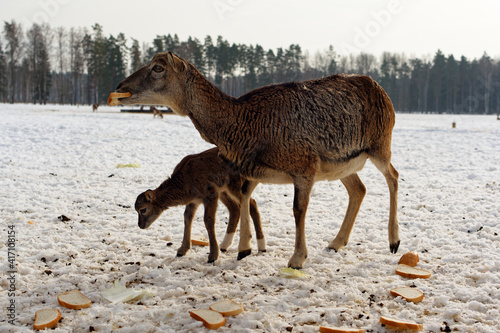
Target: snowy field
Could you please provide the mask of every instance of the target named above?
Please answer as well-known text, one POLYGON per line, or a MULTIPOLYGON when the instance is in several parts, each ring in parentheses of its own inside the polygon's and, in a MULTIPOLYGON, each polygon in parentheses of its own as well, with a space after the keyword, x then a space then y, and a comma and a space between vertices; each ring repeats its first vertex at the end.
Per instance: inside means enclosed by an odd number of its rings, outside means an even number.
MULTIPOLYGON (((1 298, 0 332, 30 332, 37 309, 59 308, 63 318, 52 332, 208 332, 201 323, 190 318, 189 310, 207 307, 215 301, 229 298, 244 305, 245 311, 236 317, 230 317, 219 332, 318 332, 319 326, 338 326, 364 328, 368 332, 393 332, 379 323, 380 314, 423 323, 425 332, 500 332, 500 123, 495 116, 419 115, 398 114, 393 137, 393 164, 400 173, 398 215, 400 226, 401 245, 397 254, 390 254, 387 231, 389 197, 385 179, 369 161, 360 174, 367 192, 348 245, 338 253, 325 250, 338 231, 347 205, 347 194, 340 181, 315 183, 309 207, 306 227, 309 255, 302 271, 308 276, 290 280, 279 273, 292 255, 295 230, 292 213, 293 185, 259 185, 254 194, 261 213, 267 240, 267 253, 257 254, 255 242, 253 254, 241 261, 236 260, 238 235, 228 253, 223 253, 215 264, 207 264, 208 248, 195 246, 185 257, 175 258, 183 233, 183 206, 169 209, 147 230, 139 230, 133 205, 138 194, 161 183, 185 155, 200 152, 210 147, 199 135, 187 118, 171 115, 155 120, 152 115, 118 113, 119 109, 102 107, 96 114, 88 107, 14 105, 0 104, 0 215, 3 240, 0 244, 1 298), (111 305, 100 295, 119 278, 130 288, 149 289, 154 295, 135 302, 111 305), (431 279, 405 279, 395 274, 394 269, 401 255, 412 250, 420 254, 419 267, 432 271, 431 279), (70 310, 58 306, 56 295, 76 288, 93 300, 92 307, 81 310, 70 310), (416 305, 391 296, 388 290, 398 286, 415 286, 425 294, 424 300, 416 305), (15 297, 9 297, 8 230, 15 230, 15 297), (16 327, 8 323, 8 302, 14 300, 16 308, 16 327), (140 168, 116 168, 120 164, 137 163, 140 168), (61 214, 71 221, 60 221, 61 214)), ((228 220, 226 208, 221 204, 217 214, 217 236, 221 242, 228 220)), ((193 226, 193 234, 205 234, 201 206, 193 226)))

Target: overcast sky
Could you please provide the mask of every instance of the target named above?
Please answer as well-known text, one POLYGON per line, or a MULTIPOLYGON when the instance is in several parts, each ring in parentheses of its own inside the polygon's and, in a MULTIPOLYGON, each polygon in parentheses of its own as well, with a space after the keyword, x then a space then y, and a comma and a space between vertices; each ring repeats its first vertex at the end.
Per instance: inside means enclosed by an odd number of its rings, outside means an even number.
POLYGON ((500 1, 494 0, 299 0, 95 0, 0 0, 0 20, 5 21, 15 20, 22 23, 25 29, 35 22, 47 22, 53 27, 90 27, 96 23, 103 25, 105 35, 123 33, 128 36, 150 44, 156 35, 177 34, 182 41, 191 36, 203 41, 206 35, 211 35, 214 41, 219 34, 231 43, 260 44, 266 49, 287 48, 291 44, 297 44, 312 54, 319 50, 325 50, 332 44, 339 54, 366 52, 379 56, 383 51, 404 52, 410 56, 432 56, 440 48, 445 55, 453 54, 456 58, 463 55, 469 58, 480 58, 484 52, 495 58, 500 58, 500 1))

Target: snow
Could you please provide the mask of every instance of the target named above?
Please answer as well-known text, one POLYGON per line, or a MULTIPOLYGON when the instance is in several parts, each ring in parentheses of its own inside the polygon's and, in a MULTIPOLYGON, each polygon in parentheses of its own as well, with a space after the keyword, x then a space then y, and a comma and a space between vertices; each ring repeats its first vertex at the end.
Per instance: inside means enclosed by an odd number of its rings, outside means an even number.
MULTIPOLYGON (((190 318, 189 310, 204 308, 219 300, 231 299, 244 305, 245 312, 229 319, 219 332, 318 332, 319 326, 339 326, 363 328, 370 332, 391 332, 378 322, 380 314, 424 324, 424 331, 498 332, 500 304, 500 122, 493 116, 398 114, 393 136, 393 163, 400 174, 398 211, 401 245, 398 254, 390 254, 387 233, 389 197, 385 179, 370 162, 359 174, 368 189, 348 245, 337 253, 325 248, 338 232, 347 204, 347 193, 340 182, 319 182, 314 187, 307 215, 306 231, 309 255, 302 271, 309 276, 295 279, 287 278, 279 273, 293 253, 295 231, 292 212, 293 185, 259 185, 254 194, 260 209, 267 241, 267 252, 257 254, 255 240, 253 254, 241 261, 236 261, 238 235, 227 253, 223 253, 215 264, 207 264, 208 247, 194 247, 184 258, 175 257, 183 235, 183 207, 170 208, 147 230, 139 230, 133 205, 138 194, 161 183, 185 155, 200 152, 210 147, 199 135, 187 118, 169 115, 160 120, 150 115, 118 113, 119 108, 103 107, 93 114, 90 106, 45 106, 0 104, 0 214, 3 240, 0 244, 1 300, 0 332, 31 332, 35 311, 45 308, 59 308, 64 318, 52 332, 180 332, 208 332, 201 323, 190 318), (155 296, 128 303, 111 304, 100 295, 118 279, 135 289, 149 289, 155 296), (417 251, 420 257, 419 267, 431 270, 432 278, 411 280, 393 273, 400 256, 409 251, 417 251), (90 308, 79 310, 60 308, 56 298, 59 293, 77 288, 94 302, 90 308), (7 237, 9 226, 14 226, 16 241, 15 297, 9 297, 7 237), (389 289, 400 286, 415 286, 424 293, 424 300, 416 305, 391 296, 389 289), (16 306, 16 326, 9 325, 6 307, 13 298, 16 306), (140 168, 116 168, 120 164, 138 163, 140 168), (72 219, 64 222, 57 218, 62 215, 72 219)), ((220 204, 216 224, 218 240, 222 240, 228 220, 226 208, 220 204)), ((199 209, 193 227, 193 234, 206 234, 202 218, 203 209, 199 209)))

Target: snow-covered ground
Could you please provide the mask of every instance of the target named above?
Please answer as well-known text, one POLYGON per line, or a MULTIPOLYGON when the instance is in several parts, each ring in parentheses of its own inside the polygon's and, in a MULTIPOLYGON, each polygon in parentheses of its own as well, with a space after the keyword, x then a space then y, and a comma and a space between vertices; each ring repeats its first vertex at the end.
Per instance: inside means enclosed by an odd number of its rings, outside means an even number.
MULTIPOLYGON (((340 181, 315 184, 308 211, 306 228, 309 256, 302 271, 309 276, 296 279, 285 278, 279 273, 292 255, 295 231, 292 213, 293 189, 291 185, 259 185, 254 195, 260 209, 267 240, 267 253, 253 254, 241 261, 236 260, 238 235, 228 253, 223 253, 215 264, 207 264, 208 248, 194 247, 185 257, 175 258, 183 233, 183 207, 169 209, 147 230, 139 230, 133 205, 138 194, 161 183, 185 155, 200 152, 210 147, 199 135, 187 118, 171 115, 155 120, 152 115, 124 114, 113 108, 102 107, 97 114, 88 107, 14 105, 2 104, 0 108, 0 212, 2 239, 0 243, 1 295, 0 332, 31 332, 35 311, 53 307, 60 309, 63 319, 52 332, 208 332, 201 323, 190 318, 189 310, 207 307, 215 301, 229 298, 244 305, 245 312, 229 319, 219 332, 318 332, 319 326, 339 326, 365 328, 367 332, 391 332, 379 323, 380 314, 422 323, 425 331, 500 332, 500 122, 493 116, 427 115, 398 114, 393 137, 393 163, 400 174, 398 213, 401 241, 398 254, 390 254, 387 233, 389 198, 385 179, 369 161, 360 175, 368 190, 348 245, 338 253, 325 250, 338 231, 347 205, 347 194, 340 181), (132 288, 152 290, 154 296, 130 303, 109 304, 100 294, 119 279, 132 288), (419 267, 433 271, 430 280, 409 280, 395 274, 394 269, 401 255, 412 250, 420 253, 419 267), (94 301, 89 309, 71 310, 58 306, 56 295, 76 288, 94 301), (425 294, 424 300, 416 305, 391 296, 388 290, 398 286, 415 286, 425 294), (9 282, 8 230, 15 230, 16 274, 9 282), (8 323, 8 302, 14 300, 16 309, 16 327, 8 323), (140 168, 116 168, 120 164, 138 163, 140 168), (8 296, 11 281, 15 282, 15 296, 8 296), (67 216, 71 221, 58 220, 61 215, 67 216)), ((217 236, 222 241, 228 219, 226 208, 220 204, 217 216, 217 236)), ((193 233, 205 234, 200 207, 193 226, 193 233)))

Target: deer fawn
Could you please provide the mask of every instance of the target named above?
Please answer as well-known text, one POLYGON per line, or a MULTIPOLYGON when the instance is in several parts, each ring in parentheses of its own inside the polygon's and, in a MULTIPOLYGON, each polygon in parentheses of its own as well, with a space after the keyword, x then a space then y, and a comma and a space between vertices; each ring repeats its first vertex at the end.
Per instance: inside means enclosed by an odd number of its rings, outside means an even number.
MULTIPOLYGON (((135 204, 135 208, 139 215, 139 227, 146 230, 164 211, 170 207, 181 205, 186 205, 184 216, 184 235, 181 247, 178 249, 177 256, 184 256, 191 246, 191 227, 198 205, 203 204, 205 209, 204 216, 204 222, 209 236, 210 250, 208 262, 213 262, 218 259, 219 251, 215 233, 215 219, 219 198, 229 210, 229 221, 225 237, 221 245, 221 251, 225 252, 231 244, 240 218, 240 202, 242 198, 241 189, 246 180, 220 159, 217 147, 198 154, 186 156, 175 168, 170 178, 164 181, 157 189, 144 192, 137 197, 135 204)), ((253 220, 258 242, 259 251, 265 252, 265 241, 262 229, 260 215, 255 201, 251 198, 250 205, 250 213, 253 220)))

